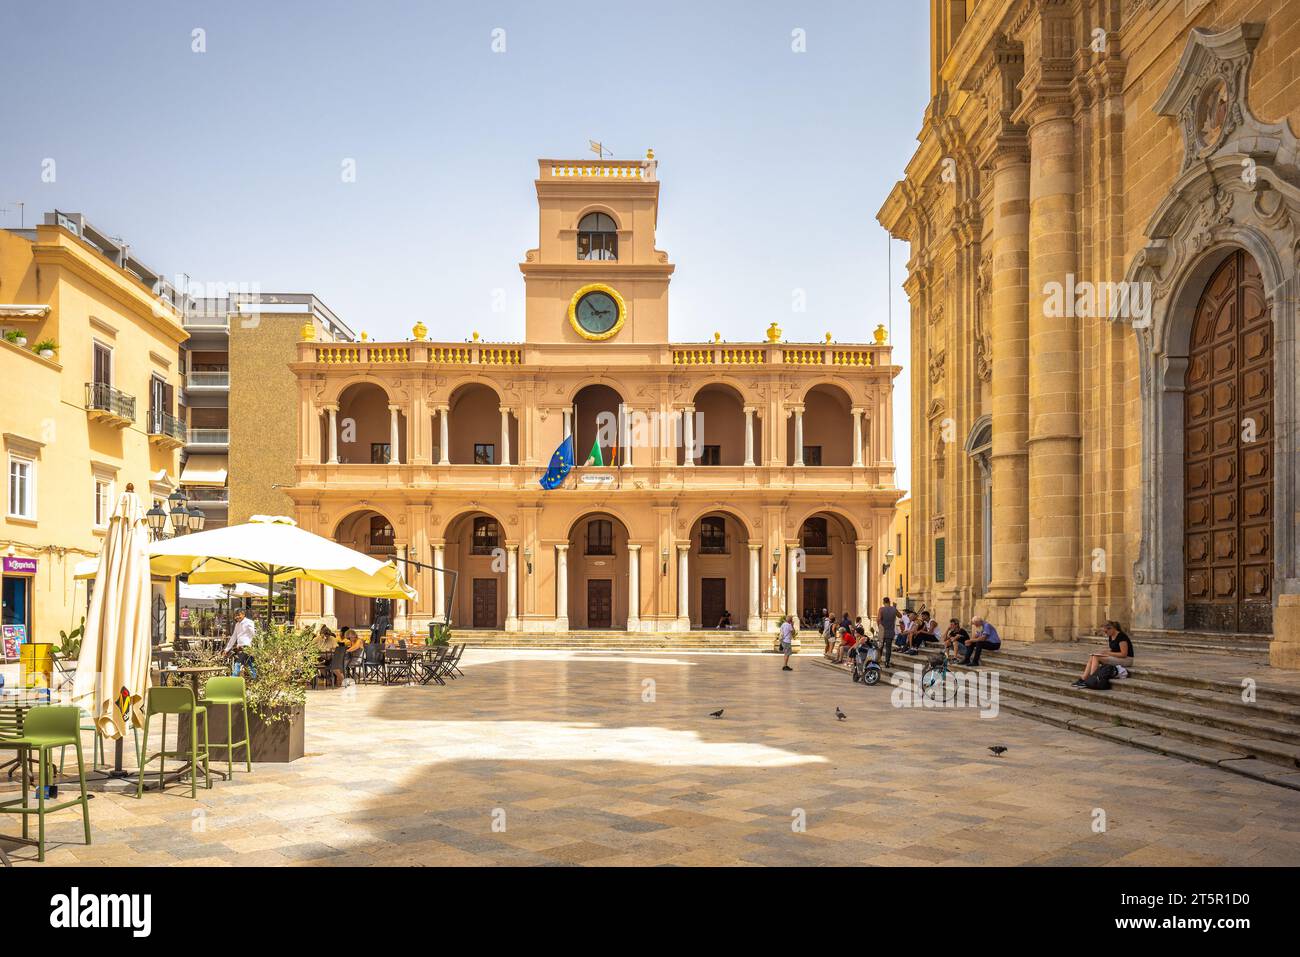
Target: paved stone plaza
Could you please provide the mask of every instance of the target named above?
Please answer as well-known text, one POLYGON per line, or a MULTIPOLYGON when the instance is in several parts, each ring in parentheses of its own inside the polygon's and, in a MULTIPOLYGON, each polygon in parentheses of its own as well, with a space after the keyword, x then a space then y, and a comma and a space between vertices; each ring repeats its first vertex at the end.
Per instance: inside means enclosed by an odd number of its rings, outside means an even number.
MULTIPOLYGON (((291 765, 261 765, 189 800, 187 787, 144 797, 99 793, 92 803, 93 847, 82 846, 75 810, 51 819, 48 865, 706 865, 949 864, 1294 865, 1300 862, 1300 793, 1076 734, 1005 713, 983 720, 973 712, 892 708, 890 686, 861 687, 805 658, 784 674, 775 655, 615 655, 574 652, 468 651, 464 678, 443 687, 365 687, 309 694, 306 758, 291 765), (806 815, 806 832, 791 828, 798 808, 806 815), (1105 833, 1092 829, 1099 808, 1105 815, 1105 833), (999 743, 1010 748, 1000 759, 986 749, 999 743)), ((34 861, 34 849, 5 844, 18 864, 34 861)), ((16 818, 0 822, 12 834, 16 818)))

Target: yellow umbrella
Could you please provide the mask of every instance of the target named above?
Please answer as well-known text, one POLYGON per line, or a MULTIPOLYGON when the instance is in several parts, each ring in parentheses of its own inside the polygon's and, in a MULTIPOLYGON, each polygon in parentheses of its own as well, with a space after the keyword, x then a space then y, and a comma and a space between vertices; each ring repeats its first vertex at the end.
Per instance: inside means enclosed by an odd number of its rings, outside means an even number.
POLYGON ((73 696, 89 711, 102 736, 120 740, 125 733, 127 714, 135 727, 143 727, 142 703, 149 683, 151 587, 149 557, 149 533, 145 512, 130 484, 113 511, 95 576, 95 583, 74 681, 73 696))
MULTIPOLYGON (((257 515, 247 523, 200 532, 153 544, 150 549, 154 574, 187 575, 189 582, 231 584, 264 580, 270 592, 277 581, 308 579, 360 596, 414 600, 418 597, 394 562, 383 562, 297 527, 296 523, 288 517, 257 515)), ((267 603, 267 628, 271 620, 271 601, 267 603)))

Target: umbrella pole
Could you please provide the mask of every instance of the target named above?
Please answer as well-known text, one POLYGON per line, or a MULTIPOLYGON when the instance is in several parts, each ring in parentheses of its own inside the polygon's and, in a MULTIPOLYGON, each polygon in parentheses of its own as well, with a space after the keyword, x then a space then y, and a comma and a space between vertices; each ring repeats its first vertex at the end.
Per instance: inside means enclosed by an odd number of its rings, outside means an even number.
POLYGON ((274 590, 274 573, 272 570, 268 575, 267 610, 266 622, 267 632, 269 635, 272 625, 273 606, 274 590))

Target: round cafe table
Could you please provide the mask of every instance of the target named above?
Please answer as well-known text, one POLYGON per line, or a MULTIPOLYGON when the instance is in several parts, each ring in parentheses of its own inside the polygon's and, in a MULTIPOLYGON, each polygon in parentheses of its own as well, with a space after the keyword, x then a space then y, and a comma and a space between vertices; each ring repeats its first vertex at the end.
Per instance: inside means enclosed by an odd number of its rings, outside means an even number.
POLYGON ((228 669, 223 666, 187 666, 181 667, 162 669, 160 673, 164 675, 178 676, 189 680, 193 691, 196 702, 200 700, 199 687, 201 677, 227 673, 228 669))

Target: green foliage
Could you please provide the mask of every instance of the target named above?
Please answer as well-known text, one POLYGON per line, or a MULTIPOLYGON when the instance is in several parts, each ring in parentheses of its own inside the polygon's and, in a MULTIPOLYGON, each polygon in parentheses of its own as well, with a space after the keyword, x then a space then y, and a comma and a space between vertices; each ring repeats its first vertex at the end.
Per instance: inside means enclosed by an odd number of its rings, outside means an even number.
POLYGON ((5 340, 12 343, 17 344, 19 339, 26 339, 26 335, 24 331, 16 329, 5 331, 4 336, 5 340))
POLYGON ((263 722, 270 723, 288 719, 306 704, 307 681, 315 671, 319 655, 318 638, 313 628, 295 628, 289 625, 273 625, 269 631, 260 628, 250 649, 257 678, 249 676, 248 699, 250 708, 263 722))
POLYGON ((426 639, 426 645, 433 647, 443 646, 450 643, 452 633, 449 624, 445 623, 433 623, 431 626, 430 636, 426 639))
POLYGON ((61 657, 69 659, 78 659, 85 631, 85 620, 84 615, 80 620, 79 625, 70 632, 59 630, 60 640, 57 651, 61 657))
POLYGON ((32 347, 32 351, 39 353, 40 352, 47 349, 57 352, 59 348, 58 344, 55 340, 47 338, 40 341, 32 347))

